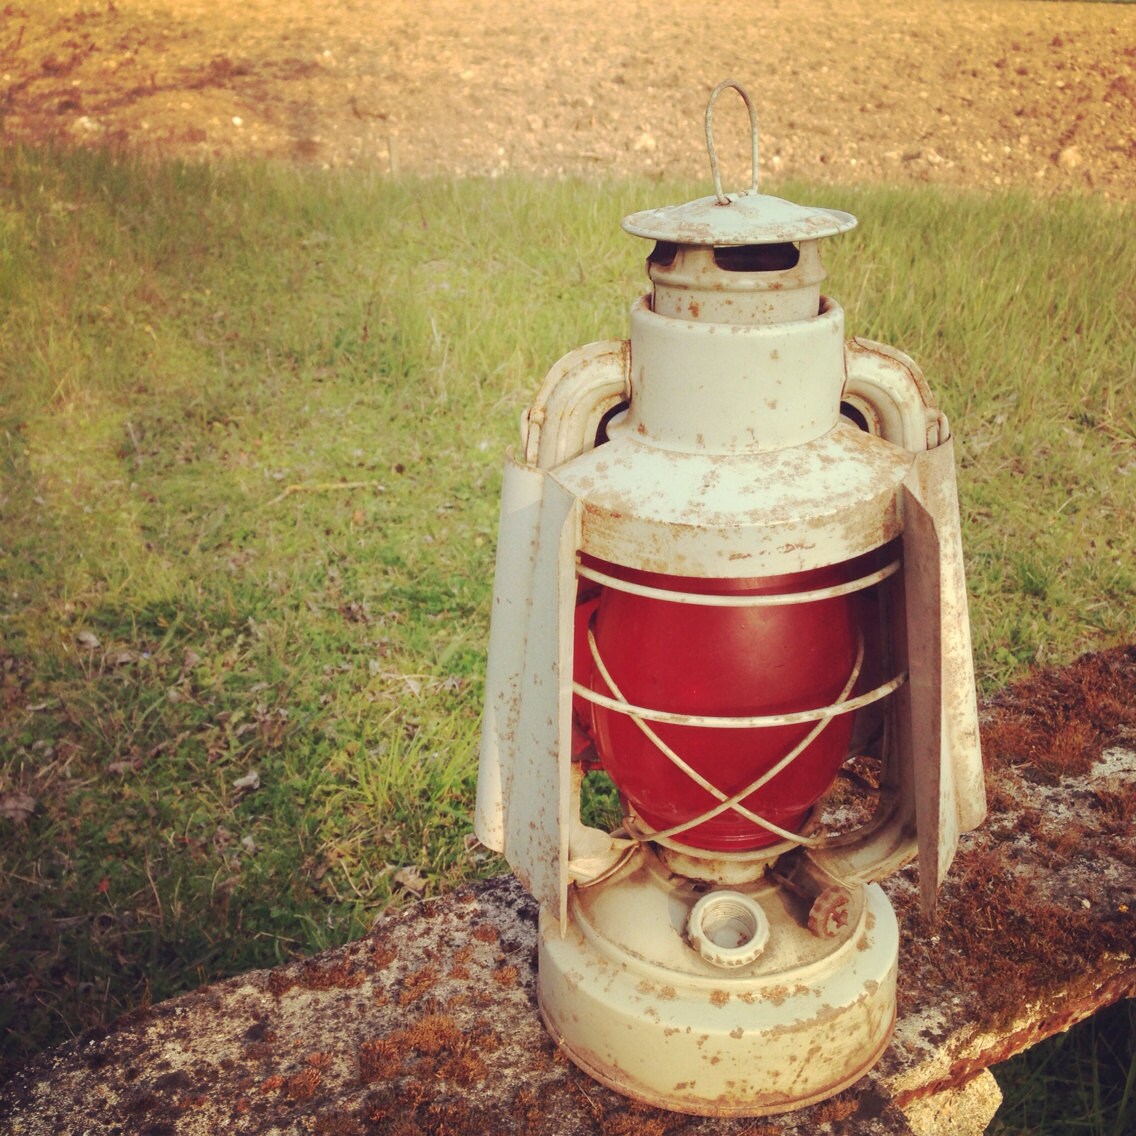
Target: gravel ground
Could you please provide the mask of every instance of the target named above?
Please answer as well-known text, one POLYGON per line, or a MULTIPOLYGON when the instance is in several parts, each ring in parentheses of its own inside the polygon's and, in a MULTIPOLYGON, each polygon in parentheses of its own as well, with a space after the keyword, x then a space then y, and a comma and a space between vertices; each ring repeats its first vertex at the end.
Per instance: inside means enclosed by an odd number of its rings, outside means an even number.
MULTIPOLYGON (((850 0, 826 7, 807 0, 542 0, 528 5, 495 0, 169 0, 16 0, 0 10, 0 139, 56 138, 192 157, 268 156, 332 167, 359 166, 421 174, 708 177, 701 120, 708 91, 720 78, 734 77, 750 89, 761 117, 762 177, 801 177, 832 182, 931 182, 970 187, 1020 186, 1035 192, 1085 191, 1136 198, 1136 4, 1046 2, 1039 0, 850 0)), ((749 182, 745 119, 738 99, 728 95, 716 120, 727 189, 749 182)))

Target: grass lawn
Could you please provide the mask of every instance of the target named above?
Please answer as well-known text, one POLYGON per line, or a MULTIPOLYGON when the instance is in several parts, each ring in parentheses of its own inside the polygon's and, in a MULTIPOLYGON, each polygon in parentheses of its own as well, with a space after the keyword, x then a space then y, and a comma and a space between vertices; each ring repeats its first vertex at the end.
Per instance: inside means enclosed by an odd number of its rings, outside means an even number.
MULTIPOLYGON (((387 907, 504 868, 470 845, 470 822, 502 452, 546 369, 564 352, 593 339, 623 335, 649 247, 618 229, 624 213, 705 193, 706 186, 402 180, 258 166, 146 165, 97 153, 7 149, 0 163, 0 871, 0 1067, 141 1003, 360 936, 387 907)), ((1136 370, 1136 210, 1086 198, 1048 200, 794 186, 773 192, 856 212, 862 226, 827 244, 827 289, 846 309, 849 333, 889 341, 921 361, 956 433, 978 669, 986 693, 1040 664, 1136 638, 1136 404, 1129 393, 1136 370)), ((1089 1116, 1107 1133, 1119 1106, 1090 1090, 1101 1044, 1065 1040, 1086 1060, 1089 1116)), ((1133 1094, 1132 1017, 1115 1014, 1104 1035, 1133 1094)), ((1017 1084, 1049 1084, 1050 1066, 1016 1072, 1017 1084)))

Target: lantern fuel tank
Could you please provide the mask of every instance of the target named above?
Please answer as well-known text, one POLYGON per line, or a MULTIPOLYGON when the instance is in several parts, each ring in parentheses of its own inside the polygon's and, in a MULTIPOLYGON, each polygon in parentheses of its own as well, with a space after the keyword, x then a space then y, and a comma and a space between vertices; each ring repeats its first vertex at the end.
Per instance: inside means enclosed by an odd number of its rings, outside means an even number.
POLYGON ((716 192, 705 199, 628 216, 623 228, 654 243, 646 264, 652 290, 632 307, 630 338, 577 349, 555 365, 523 420, 521 446, 505 463, 475 826, 542 904, 537 998, 549 1031, 574 1062, 616 1090, 658 1106, 704 1115, 757 1115, 789 1110, 836 1093, 863 1074, 886 1047, 894 1021, 898 930, 877 880, 917 857, 923 902, 930 907, 962 832, 980 823, 985 808, 950 430, 917 366, 896 349, 845 337, 842 308, 824 293, 819 243, 856 225, 849 213, 786 202, 757 190, 756 122, 746 93, 730 80, 712 92, 705 125, 716 192), (750 111, 755 173, 749 190, 723 193, 714 152, 712 116, 717 96, 735 87, 750 111), (603 773, 615 784, 624 816, 613 833, 584 826, 579 815, 584 778, 603 773), (848 764, 871 768, 874 787, 854 826, 832 805, 848 764))

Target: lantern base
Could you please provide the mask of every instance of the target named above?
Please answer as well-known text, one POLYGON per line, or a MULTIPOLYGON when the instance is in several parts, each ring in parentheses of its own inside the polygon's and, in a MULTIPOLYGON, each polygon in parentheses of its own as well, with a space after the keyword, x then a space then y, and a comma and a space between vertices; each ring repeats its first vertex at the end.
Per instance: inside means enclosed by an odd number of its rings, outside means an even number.
POLYGON ((698 882, 671 875, 647 849, 616 876, 594 887, 571 889, 567 926, 541 909, 538 998, 545 1025, 564 1052, 590 1076, 630 1098, 673 1111, 706 1116, 759 1116, 789 1111, 825 1099, 854 1083, 875 1063, 889 1042, 894 1023, 898 928, 893 911, 878 885, 853 888, 848 920, 832 939, 809 933, 795 899, 764 882, 718 891, 698 882), (745 954, 734 942, 746 934, 735 919, 726 932, 729 965, 708 961, 689 944, 687 922, 700 898, 718 894, 728 914, 746 911, 755 900, 768 921, 768 941, 755 961, 738 962, 745 954))

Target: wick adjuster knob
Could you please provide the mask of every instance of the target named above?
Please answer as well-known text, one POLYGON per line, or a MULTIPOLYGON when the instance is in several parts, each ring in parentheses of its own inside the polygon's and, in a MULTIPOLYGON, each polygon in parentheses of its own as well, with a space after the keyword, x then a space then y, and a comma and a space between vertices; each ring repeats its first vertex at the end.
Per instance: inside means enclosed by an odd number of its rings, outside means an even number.
POLYGON ((691 945, 710 964, 727 969, 745 966, 757 959, 765 948, 769 935, 768 919, 759 904, 748 896, 736 891, 722 890, 708 893, 696 903, 688 918, 687 929, 691 945))

